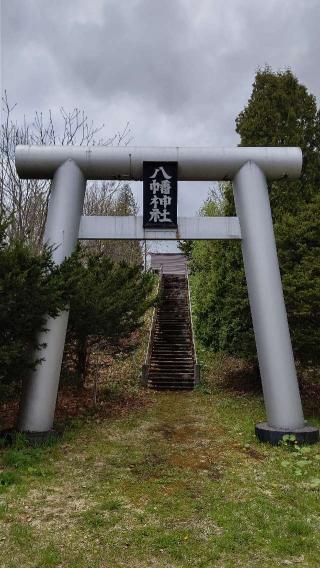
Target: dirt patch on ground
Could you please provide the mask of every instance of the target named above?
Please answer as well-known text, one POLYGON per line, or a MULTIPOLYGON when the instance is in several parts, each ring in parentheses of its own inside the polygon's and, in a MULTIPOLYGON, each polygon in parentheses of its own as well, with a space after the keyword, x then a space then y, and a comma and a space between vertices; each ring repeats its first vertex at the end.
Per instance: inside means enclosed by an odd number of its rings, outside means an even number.
MULTIPOLYGON (((185 397, 181 406, 184 410, 181 415, 172 420, 172 416, 167 418, 166 414, 161 414, 161 419, 149 426, 148 430, 150 437, 150 442, 153 446, 159 439, 157 451, 162 457, 166 456, 165 460, 168 471, 180 471, 179 476, 185 474, 186 480, 195 472, 208 477, 211 481, 219 481, 224 475, 225 463, 224 465, 225 449, 224 441, 225 431, 221 428, 214 432, 214 436, 204 427, 203 423, 194 411, 197 407, 197 403, 195 397, 189 403, 189 399, 185 397)), ((172 403, 176 401, 173 398, 172 403)))
POLYGON ((163 476, 167 471, 168 465, 168 461, 166 456, 160 453, 154 452, 149 453, 143 459, 137 462, 132 463, 128 466, 131 472, 137 477, 143 480, 157 479, 163 476))
POLYGON ((218 463, 215 458, 211 455, 204 455, 189 451, 183 454, 173 454, 168 460, 168 462, 171 466, 183 469, 194 471, 200 471, 207 474, 208 478, 215 481, 220 480, 223 476, 223 468, 222 464, 218 463))
POLYGON ((184 442, 190 440, 190 441, 199 436, 201 433, 198 427, 189 423, 185 424, 181 423, 177 424, 169 424, 166 422, 161 422, 155 426, 151 426, 149 430, 153 433, 158 434, 164 439, 173 443, 184 442))
POLYGON ((260 452, 253 448, 249 447, 245 448, 245 455, 248 456, 249 456, 254 459, 260 461, 262 461, 266 459, 266 456, 264 455, 260 452))

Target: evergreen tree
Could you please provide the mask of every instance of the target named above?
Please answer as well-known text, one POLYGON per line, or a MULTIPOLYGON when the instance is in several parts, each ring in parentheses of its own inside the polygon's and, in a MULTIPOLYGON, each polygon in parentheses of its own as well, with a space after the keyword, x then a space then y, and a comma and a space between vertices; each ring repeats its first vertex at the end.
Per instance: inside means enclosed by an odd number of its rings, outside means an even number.
POLYGON ((85 377, 88 348, 88 338, 95 336, 106 338, 112 342, 116 342, 122 337, 127 336, 141 325, 142 319, 145 312, 151 305, 151 294, 153 287, 154 278, 152 273, 144 273, 139 265, 126 264, 123 260, 119 263, 113 261, 102 253, 89 256, 80 250, 64 265, 64 272, 67 286, 71 293, 68 333, 69 340, 75 342, 77 347, 77 375, 83 381, 85 377))
MULTIPOLYGON (((315 99, 290 71, 275 73, 268 67, 257 72, 253 88, 252 95, 247 105, 236 120, 236 128, 241 137, 241 146, 301 146, 303 153, 303 169, 301 178, 296 181, 281 180, 268 185, 285 297, 295 353, 298 359, 305 362, 314 362, 320 360, 320 348, 318 326, 320 312, 319 277, 319 249, 320 245, 319 212, 320 167, 319 160, 320 138, 320 121, 315 99)), ((194 278, 198 313, 198 330, 203 341, 214 349, 248 357, 255 358, 256 354, 240 244, 236 242, 206 243, 207 259, 210 269, 210 278, 206 266, 201 269, 198 261, 194 278), (211 289, 206 289, 206 282, 210 283, 211 289), (209 261, 210 253, 213 258, 209 261), (201 275, 202 269, 206 274, 201 275)), ((224 215, 235 215, 235 209, 231 185, 225 187, 225 200, 223 209, 224 215)), ((197 258, 200 244, 193 247, 193 259, 197 258)))
POLYGON ((87 342, 88 335, 107 338, 111 341, 115 341, 137 329, 147 308, 151 305, 150 294, 153 288, 153 274, 143 273, 140 266, 114 262, 103 254, 89 255, 79 250, 59 267, 54 265, 50 248, 45 247, 40 254, 35 255, 30 248, 20 241, 7 241, 5 224, 0 221, 0 399, 10 396, 25 377, 41 361, 34 356, 39 346, 37 339, 39 330, 44 330, 47 316, 55 317, 70 304, 69 333, 76 342, 77 346, 79 376, 83 375, 85 370, 87 342))
POLYGON ((284 213, 290 212, 296 213, 302 204, 310 201, 320 190, 320 114, 317 109, 316 98, 308 92, 305 86, 301 85, 290 70, 283 72, 274 73, 267 67, 257 72, 251 97, 248 104, 236 119, 236 131, 241 136, 241 146, 297 146, 302 149, 303 157, 303 165, 302 174, 299 180, 290 182, 286 180, 274 182, 270 186, 270 199, 273 216, 276 221, 284 213))
POLYGON ((37 330, 43 329, 45 324, 45 314, 55 317, 60 309, 64 308, 67 299, 63 279, 59 268, 54 266, 51 256, 51 250, 46 247, 40 255, 34 255, 27 246, 19 241, 8 242, 6 238, 6 229, 4 223, 0 223, 0 387, 3 395, 8 394, 26 375, 39 361, 32 360, 32 356, 37 347, 37 330))
POLYGON ((319 221, 320 215, 320 191, 310 202, 302 205, 298 214, 286 213, 276 227, 279 258, 282 271, 282 278, 293 344, 297 357, 303 364, 314 363, 319 363, 320 359, 320 229, 319 221))

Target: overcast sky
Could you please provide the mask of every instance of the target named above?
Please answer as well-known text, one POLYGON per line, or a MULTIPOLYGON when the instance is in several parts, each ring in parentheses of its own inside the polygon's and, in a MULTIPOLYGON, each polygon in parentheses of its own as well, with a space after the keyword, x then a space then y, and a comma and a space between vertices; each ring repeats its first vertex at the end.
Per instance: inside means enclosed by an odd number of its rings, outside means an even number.
MULTIPOLYGON (((121 130, 129 120, 134 145, 236 145, 235 119, 248 100, 257 68, 267 63, 275 70, 290 68, 319 100, 320 84, 319 60, 320 56, 320 0, 2 0, 2 88, 7 90, 10 101, 18 103, 17 115, 32 117, 35 111, 52 109, 56 113, 61 105, 70 110, 76 106, 84 109, 97 124, 105 123, 105 134, 110 135, 121 130)), ((180 184, 180 214, 194 215, 207 195, 208 184, 180 184)), ((140 203, 140 186, 133 189, 140 203)))

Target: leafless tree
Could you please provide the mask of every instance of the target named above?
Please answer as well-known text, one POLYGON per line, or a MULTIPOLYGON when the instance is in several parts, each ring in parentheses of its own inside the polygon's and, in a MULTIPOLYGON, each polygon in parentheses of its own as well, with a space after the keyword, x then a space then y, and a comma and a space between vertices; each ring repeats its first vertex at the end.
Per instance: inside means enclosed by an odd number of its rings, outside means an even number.
MULTIPOLYGON (((85 198, 84 211, 85 215, 115 215, 119 216, 126 215, 137 215, 138 208, 133 195, 129 183, 110 181, 109 182, 93 183, 88 186, 85 198)), ((95 240, 93 241, 86 241, 82 243, 88 252, 102 253, 109 256, 116 261, 124 260, 130 263, 142 264, 142 250, 139 242, 131 240, 119 241, 107 241, 95 240)))
MULTIPOLYGON (((25 118, 20 125, 14 118, 14 112, 17 105, 10 105, 6 92, 2 100, 3 108, 3 120, 1 126, 0 153, 1 157, 0 190, 0 204, 1 214, 8 222, 8 239, 22 239, 36 252, 40 250, 42 241, 50 188, 49 180, 20 180, 15 168, 15 148, 17 144, 32 145, 113 145, 128 144, 130 140, 130 130, 128 122, 123 130, 108 138, 103 137, 104 124, 97 127, 88 118, 85 112, 77 108, 70 112, 61 107, 59 119, 54 120, 51 110, 47 115, 36 112, 32 121, 28 122, 25 118)), ((115 184, 111 183, 106 193, 111 194, 118 189, 115 184)), ((89 195, 94 199, 94 192, 89 191, 89 195)), ((88 208, 88 197, 86 201, 88 208)))

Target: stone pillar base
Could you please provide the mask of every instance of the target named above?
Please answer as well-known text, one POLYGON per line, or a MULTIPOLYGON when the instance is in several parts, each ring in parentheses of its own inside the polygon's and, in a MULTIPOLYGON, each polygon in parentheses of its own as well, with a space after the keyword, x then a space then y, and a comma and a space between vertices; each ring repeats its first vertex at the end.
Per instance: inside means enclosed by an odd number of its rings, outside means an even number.
POLYGON ((52 429, 48 431, 38 432, 22 432, 18 430, 14 429, 8 429, 0 432, 0 440, 2 441, 2 445, 6 446, 10 446, 14 444, 19 434, 23 435, 23 437, 27 444, 33 447, 49 444, 53 442, 59 438, 63 435, 63 430, 61 429, 58 430, 52 429))
POLYGON ((311 426, 307 424, 302 428, 298 429, 280 429, 274 428, 270 426, 265 422, 256 424, 255 431, 256 435, 261 442, 267 442, 273 445, 277 445, 281 442, 284 435, 294 435, 296 440, 298 444, 313 444, 319 442, 319 429, 315 427, 311 426))

